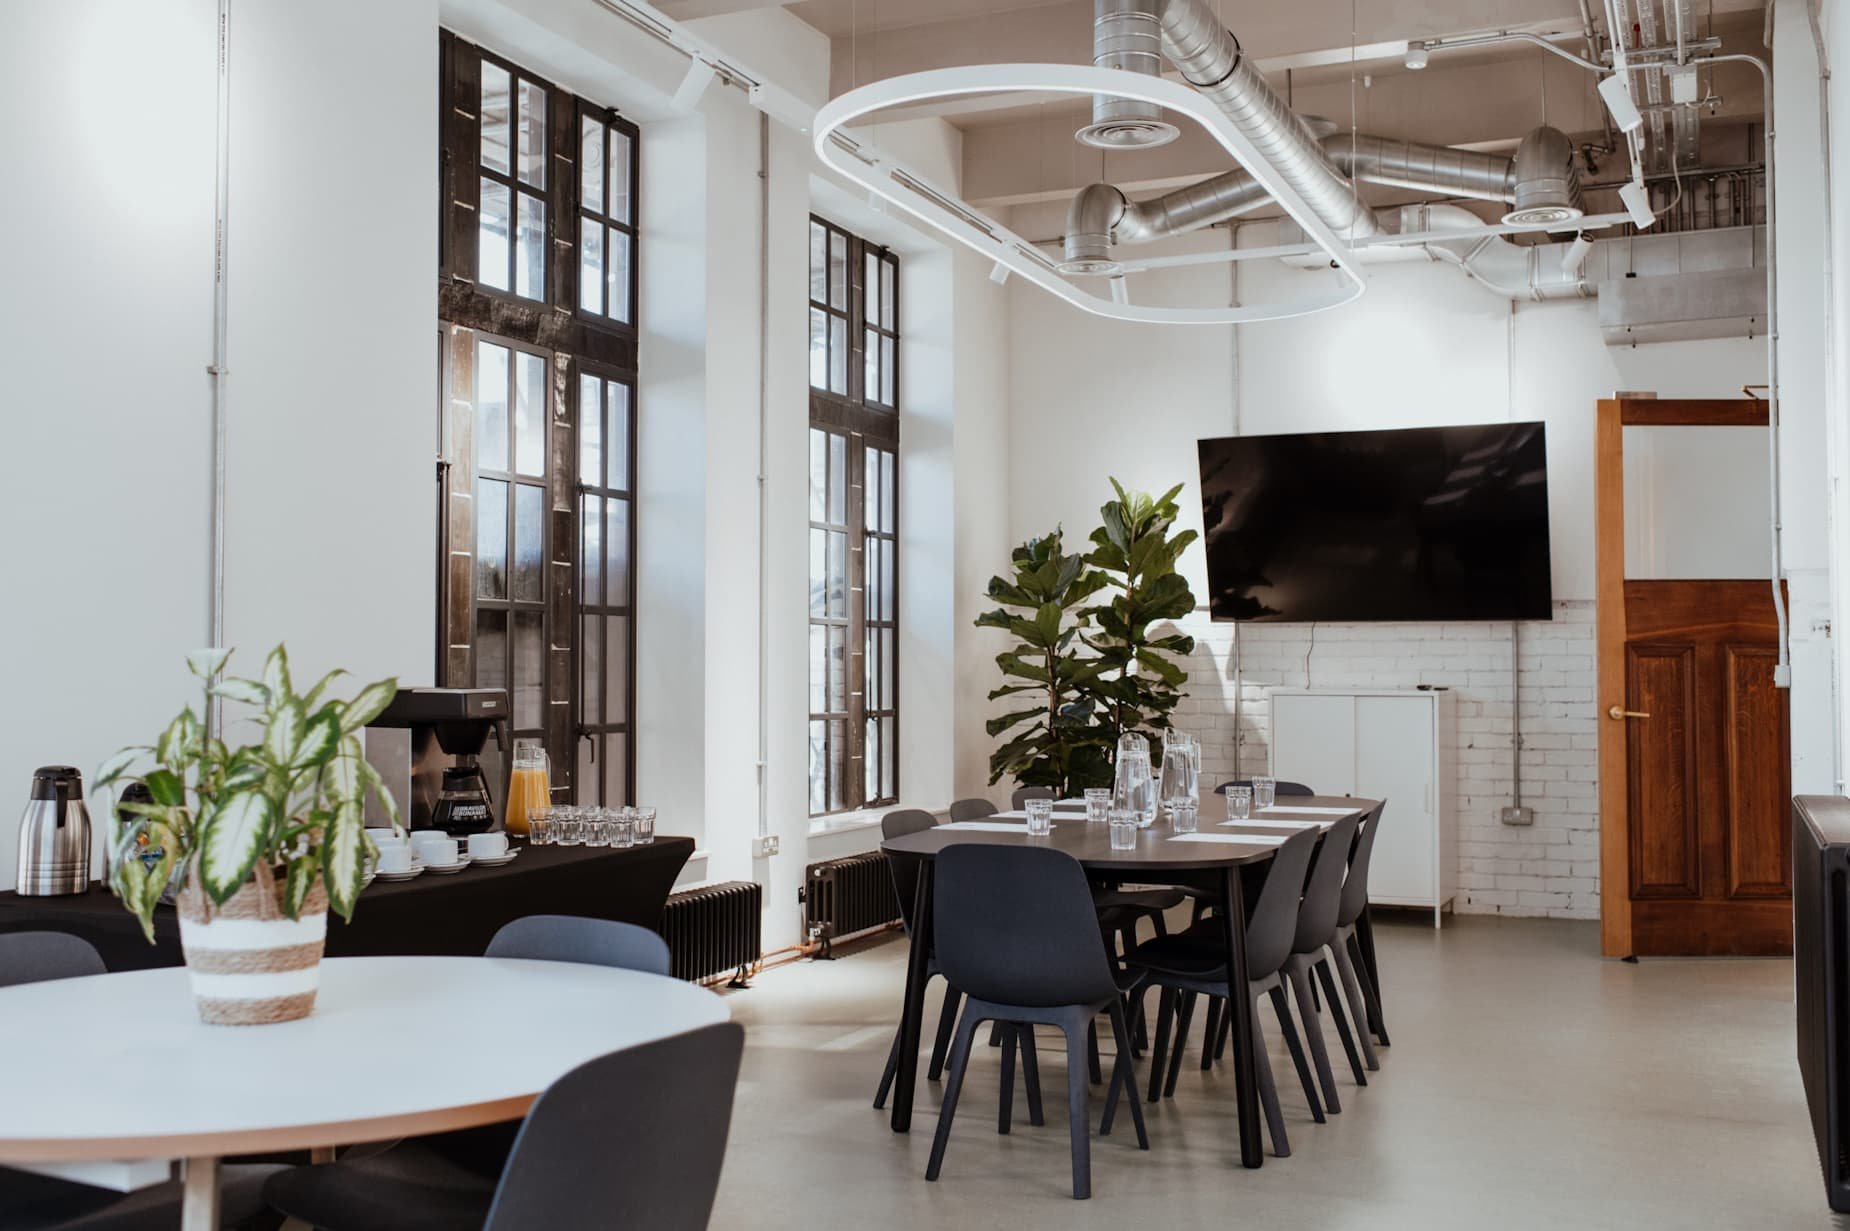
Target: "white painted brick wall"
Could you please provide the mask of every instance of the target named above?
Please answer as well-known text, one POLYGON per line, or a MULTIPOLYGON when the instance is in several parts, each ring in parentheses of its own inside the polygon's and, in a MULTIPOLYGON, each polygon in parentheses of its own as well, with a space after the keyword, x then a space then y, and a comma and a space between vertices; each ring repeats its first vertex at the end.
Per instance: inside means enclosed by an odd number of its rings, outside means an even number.
POLYGON ((1504 827, 1498 816, 1512 796, 1510 629, 1507 623, 1244 625, 1238 773, 1234 737, 1233 628, 1197 613, 1181 623, 1198 641, 1189 663, 1189 696, 1181 703, 1177 723, 1202 738, 1205 785, 1262 771, 1268 762, 1267 693, 1271 687, 1407 687, 1438 684, 1456 691, 1457 723, 1458 910, 1479 913, 1586 918, 1598 916, 1598 826, 1594 603, 1557 602, 1552 622, 1526 622, 1521 626, 1520 671, 1523 801, 1536 812, 1533 827, 1504 827))

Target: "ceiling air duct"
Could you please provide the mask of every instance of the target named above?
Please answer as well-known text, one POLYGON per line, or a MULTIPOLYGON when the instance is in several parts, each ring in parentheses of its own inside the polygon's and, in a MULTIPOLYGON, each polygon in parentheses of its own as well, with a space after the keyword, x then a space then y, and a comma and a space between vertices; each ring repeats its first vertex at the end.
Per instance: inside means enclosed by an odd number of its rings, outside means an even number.
MULTIPOLYGON (((1095 0, 1094 65, 1153 76, 1162 75, 1161 33, 1157 13, 1162 0, 1095 0)), ((1179 129, 1163 119, 1161 106, 1144 101, 1100 96, 1094 99, 1092 122, 1078 131, 1075 138, 1084 145, 1105 149, 1143 149, 1164 145, 1178 137, 1179 129)))
POLYGON ((1522 139, 1512 164, 1513 208, 1503 215, 1503 223, 1511 225, 1566 224, 1578 219, 1584 214, 1574 159, 1574 149, 1569 137, 1555 128, 1543 126, 1533 130, 1522 139))

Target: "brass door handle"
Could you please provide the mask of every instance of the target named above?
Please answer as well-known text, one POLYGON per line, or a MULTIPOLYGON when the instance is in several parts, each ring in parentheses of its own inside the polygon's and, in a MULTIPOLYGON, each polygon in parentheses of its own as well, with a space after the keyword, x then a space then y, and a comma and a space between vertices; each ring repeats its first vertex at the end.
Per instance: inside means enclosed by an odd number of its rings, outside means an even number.
POLYGON ((1626 710, 1618 705, 1612 705, 1608 711, 1608 717, 1614 720, 1622 720, 1628 718, 1648 719, 1652 716, 1647 712, 1632 711, 1626 710))

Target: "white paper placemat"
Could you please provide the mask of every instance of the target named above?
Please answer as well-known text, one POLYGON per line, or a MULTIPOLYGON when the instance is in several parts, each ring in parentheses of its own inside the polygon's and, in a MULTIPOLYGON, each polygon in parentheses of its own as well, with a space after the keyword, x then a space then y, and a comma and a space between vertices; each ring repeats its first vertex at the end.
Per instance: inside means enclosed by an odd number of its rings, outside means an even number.
POLYGON ((1250 845, 1280 845, 1288 839, 1286 835, 1229 835, 1201 833, 1192 833, 1173 836, 1167 840, 1174 842, 1193 842, 1250 845))
POLYGON ((1320 829, 1326 827, 1326 822, 1314 820, 1268 819, 1261 820, 1249 818, 1245 820, 1220 822, 1220 827, 1245 827, 1256 826, 1272 828, 1299 829, 1320 829))
POLYGON ((1280 814, 1346 816, 1358 810, 1354 808, 1342 807, 1297 806, 1276 804, 1272 808, 1259 809, 1259 815, 1280 814))
POLYGON ((1027 830, 1025 824, 985 821, 966 821, 962 822, 953 822, 937 827, 941 829, 1026 834, 1027 830))

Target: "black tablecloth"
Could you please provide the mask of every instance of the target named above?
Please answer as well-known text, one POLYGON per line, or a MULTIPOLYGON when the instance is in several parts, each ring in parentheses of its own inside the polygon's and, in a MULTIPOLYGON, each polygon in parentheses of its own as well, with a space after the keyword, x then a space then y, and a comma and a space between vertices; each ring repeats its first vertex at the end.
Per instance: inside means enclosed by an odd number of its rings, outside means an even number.
MULTIPOLYGON (((425 874, 405 882, 375 881, 360 897, 351 925, 330 914, 326 956, 436 955, 479 956, 499 927, 521 916, 550 913, 614 919, 659 930, 665 899, 695 847, 690 838, 663 836, 650 845, 621 849, 555 846, 523 847, 514 862, 497 868, 469 868, 452 875, 425 874)), ((137 920, 100 884, 84 895, 22 898, 13 892, 0 893, 0 931, 51 930, 74 934, 94 944, 111 972, 181 965, 178 922, 172 906, 157 907, 154 945, 147 944, 137 920)))

